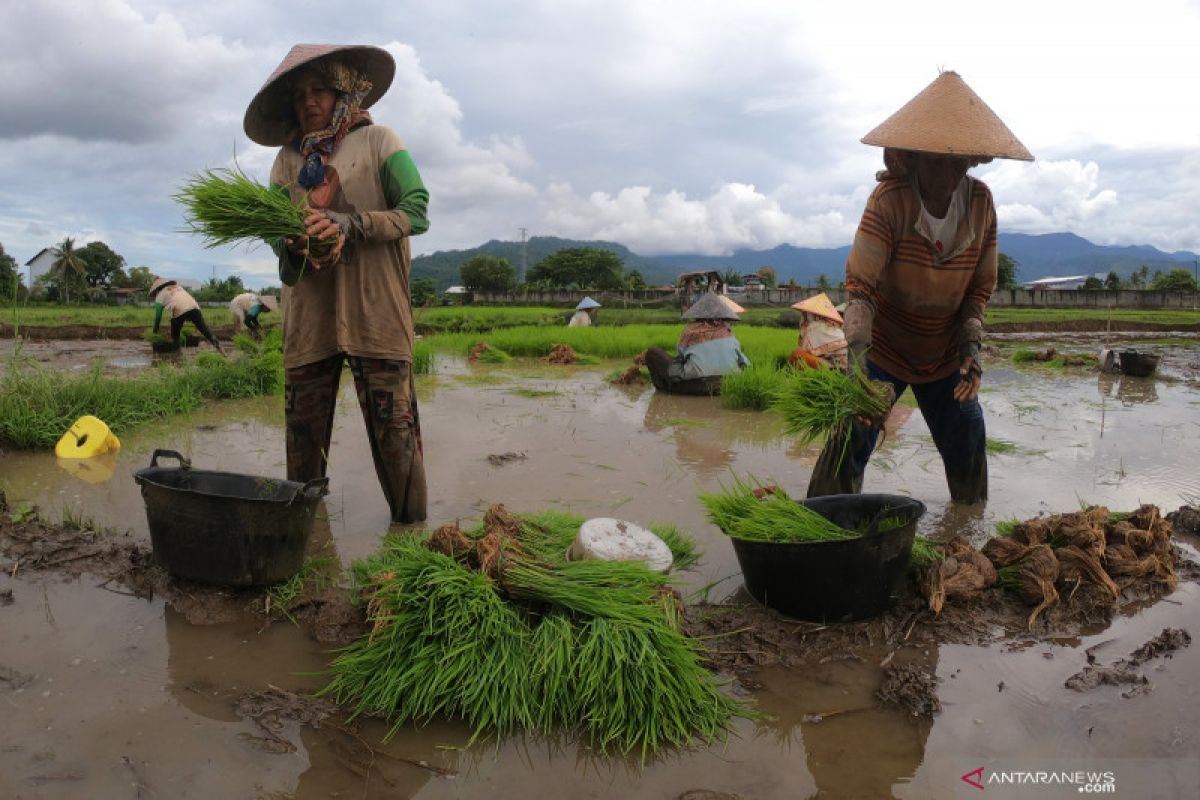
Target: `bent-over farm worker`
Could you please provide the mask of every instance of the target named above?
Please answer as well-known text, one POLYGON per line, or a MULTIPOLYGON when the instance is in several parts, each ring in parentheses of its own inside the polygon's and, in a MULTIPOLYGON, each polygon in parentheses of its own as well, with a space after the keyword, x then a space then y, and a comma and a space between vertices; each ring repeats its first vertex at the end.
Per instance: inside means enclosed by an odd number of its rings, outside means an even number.
POLYGON ((159 330, 164 311, 168 312, 170 322, 171 338, 177 345, 181 343, 181 334, 183 325, 190 321, 200 334, 221 353, 225 354, 221 344, 206 324, 198 303, 186 290, 179 286, 176 281, 157 277, 148 290, 148 297, 155 301, 155 317, 152 331, 157 334, 159 330))

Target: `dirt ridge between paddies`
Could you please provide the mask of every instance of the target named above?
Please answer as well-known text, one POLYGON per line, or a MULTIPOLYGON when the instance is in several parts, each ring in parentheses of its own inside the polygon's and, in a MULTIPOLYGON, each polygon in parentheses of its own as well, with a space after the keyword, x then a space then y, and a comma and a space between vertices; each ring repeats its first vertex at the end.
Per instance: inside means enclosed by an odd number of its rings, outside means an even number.
MULTIPOLYGON (((0 338, 15 338, 18 334, 22 338, 38 341, 107 339, 112 340, 142 340, 150 326, 148 316, 146 325, 130 326, 71 325, 55 326, 23 325, 15 326, 0 322, 0 338)), ((229 340, 235 334, 232 324, 223 326, 209 326, 218 339, 229 340)))

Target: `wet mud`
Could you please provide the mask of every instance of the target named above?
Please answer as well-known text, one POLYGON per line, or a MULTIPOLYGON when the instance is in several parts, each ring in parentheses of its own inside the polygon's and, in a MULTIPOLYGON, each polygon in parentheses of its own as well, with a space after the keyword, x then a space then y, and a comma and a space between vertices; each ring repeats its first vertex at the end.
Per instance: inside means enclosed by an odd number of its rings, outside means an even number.
MULTIPOLYGON (((1112 666, 1165 629, 1192 630, 1200 607, 1195 528, 1176 523, 1182 560, 1175 592, 1087 606, 1081 593, 1046 610, 1029 631, 1027 611, 992 589, 934 614, 914 591, 880 619, 828 627, 783 618, 747 600, 727 538, 706 522, 695 495, 716 489, 732 470, 776 482, 800 496, 817 453, 789 443, 771 415, 724 411, 717 399, 661 396, 643 387, 605 384, 616 365, 547 367, 520 361, 498 367, 440 358, 436 375, 418 379, 433 523, 476 519, 497 499, 524 513, 556 506, 582 515, 669 522, 696 536, 705 559, 681 577, 693 632, 702 634, 712 667, 730 675, 766 717, 740 723, 726 745, 667 754, 647 765, 600 757, 576 743, 519 736, 467 746, 471 732, 452 719, 394 731, 379 720, 348 721, 307 706, 339 636, 354 636, 359 611, 338 585, 310 593, 286 608, 298 624, 268 608, 262 595, 175 584, 152 565, 142 503, 131 477, 156 446, 174 448, 205 467, 263 475, 283 474, 283 432, 279 398, 225 403, 126 435, 110 479, 89 484, 45 454, 6 453, 0 461, 0 484, 54 520, 66 509, 85 512, 111 531, 101 540, 44 523, 22 541, 0 560, 0 593, 11 592, 13 604, 0 606, 0 697, 8 705, 0 745, 0 796, 331 797, 528 797, 533 786, 577 798, 956 797, 961 775, 984 759, 1027 760, 1050 752, 1064 770, 1091 759, 1154 760, 1166 775, 1187 767, 1200 744, 1194 711, 1200 648, 1183 647, 1138 666, 1154 690, 1124 699, 1132 684, 1075 693, 1064 682, 1087 666, 1112 666), (910 700, 898 708, 877 694, 891 675, 889 695, 910 700), (498 468, 487 455, 527 454, 498 468), (538 397, 515 396, 514 385, 553 393, 538 397), (270 741, 259 718, 289 745, 270 741), (912 715, 937 700, 934 716, 912 715)), ((917 496, 930 507, 920 532, 941 541, 962 534, 977 548, 999 522, 1079 508, 1083 500, 1126 511, 1152 502, 1167 510, 1200 493, 1194 462, 1200 394, 1184 381, 1104 377, 1076 367, 1058 374, 1014 368, 997 357, 986 366, 983 403, 990 437, 1012 446, 990 458, 992 500, 981 508, 950 505, 940 462, 919 413, 899 420, 867 470, 868 489, 917 496)), ((389 522, 352 392, 342 388, 329 462, 333 490, 322 506, 314 539, 342 566, 373 551, 389 522)), ((1138 774, 1123 784, 1138 796, 1177 796, 1138 774)), ((1198 356, 1181 345, 1181 364, 1198 356)))

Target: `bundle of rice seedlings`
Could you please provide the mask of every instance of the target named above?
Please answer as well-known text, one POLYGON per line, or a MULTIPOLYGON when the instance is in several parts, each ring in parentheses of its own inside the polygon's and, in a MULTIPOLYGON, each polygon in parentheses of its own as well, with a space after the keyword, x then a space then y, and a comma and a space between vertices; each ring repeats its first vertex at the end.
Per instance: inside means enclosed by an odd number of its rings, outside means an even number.
POLYGON ((1071 584, 1076 588, 1085 583, 1095 584, 1103 589, 1115 600, 1120 596, 1120 590, 1105 570, 1099 558, 1092 552, 1072 544, 1055 550, 1055 554, 1060 566, 1059 581, 1065 584, 1071 584))
POLYGON ((793 371, 782 384, 771 406, 783 416, 786 433, 797 437, 802 445, 843 432, 855 418, 863 418, 880 429, 891 408, 894 392, 889 384, 868 381, 862 373, 846 374, 837 369, 823 368, 793 371))
POLYGON ((1047 545, 1037 545, 1020 563, 997 570, 997 584, 1014 593, 1026 604, 1034 607, 1028 619, 1028 626, 1032 627, 1038 615, 1056 601, 1059 597, 1054 585, 1059 576, 1059 565, 1052 549, 1047 545))
POLYGON ((1032 547, 1010 536, 1000 535, 989 538, 981 549, 982 554, 988 558, 997 569, 1007 567, 1021 560, 1031 551, 1032 547))
POLYGON ((496 364, 505 363, 511 361, 512 357, 504 351, 492 346, 486 342, 478 342, 471 349, 468 356, 468 360, 472 363, 485 363, 496 364))
POLYGON ((973 549, 963 537, 957 535, 944 546, 944 556, 931 566, 924 585, 930 609, 939 614, 947 599, 972 599, 977 597, 987 588, 996 583, 997 573, 990 560, 981 553, 973 549))
MULTIPOLYGON (((201 236, 207 248, 224 245, 265 243, 274 244, 286 238, 305 239, 307 209, 292 202, 287 191, 260 185, 239 169, 220 168, 205 171, 190 178, 173 197, 185 210, 185 219, 191 232, 201 236)), ((333 240, 309 241, 309 247, 315 252, 327 251, 333 244, 333 240)))
MULTIPOLYGON (((708 743, 724 736, 734 716, 749 716, 747 708, 723 693, 715 677, 701 666, 696 642, 680 632, 674 597, 663 591, 667 578, 635 562, 538 563, 521 541, 522 520, 494 506, 484 523, 488 531, 477 538, 463 533, 456 524, 442 526, 426 545, 414 537, 389 536, 382 550, 356 569, 367 597, 372 633, 342 652, 331 667, 333 678, 325 690, 356 711, 392 718, 394 730, 408 720, 424 721, 436 715, 460 716, 474 727, 476 737, 492 730, 503 733, 518 727, 545 732, 579 731, 602 749, 641 753, 643 759, 663 746, 684 746, 696 738, 708 743), (429 549, 435 539, 453 549, 471 545, 474 551, 456 559, 429 549), (490 538, 501 551, 493 573, 484 568, 490 553, 480 553, 490 538)), ((564 518, 543 515, 543 547, 565 527, 564 518)))
POLYGON ((766 542, 803 542, 841 540, 857 537, 859 532, 846 530, 805 506, 790 499, 786 493, 776 487, 754 487, 734 476, 732 487, 722 486, 723 492, 698 496, 708 512, 707 517, 732 538, 766 542))

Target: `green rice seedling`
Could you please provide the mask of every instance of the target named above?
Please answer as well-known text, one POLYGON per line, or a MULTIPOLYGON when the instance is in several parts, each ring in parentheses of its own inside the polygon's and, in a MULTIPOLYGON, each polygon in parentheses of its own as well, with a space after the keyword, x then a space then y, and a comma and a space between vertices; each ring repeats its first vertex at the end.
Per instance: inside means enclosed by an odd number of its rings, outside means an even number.
POLYGON ((1015 443, 1006 440, 989 437, 986 440, 986 444, 985 448, 988 455, 995 455, 1015 453, 1018 449, 1015 443))
MULTIPOLYGON (((268 187, 255 182, 239 168, 220 168, 205 171, 191 177, 173 197, 183 207, 189 231, 200 236, 208 249, 224 245, 268 243, 273 245, 287 238, 304 238, 306 234, 305 217, 308 209, 293 203, 286 189, 268 187)), ((332 246, 332 240, 309 242, 313 250, 327 249, 332 246)))
POLYGON ((478 362, 489 364, 501 364, 506 363, 512 360, 512 356, 502 350, 490 344, 477 353, 478 362))
POLYGON ((1016 527, 1021 521, 1014 518, 998 521, 995 525, 995 536, 1007 537, 1011 536, 1016 527))
POLYGON ((408 720, 425 721, 440 715, 461 717, 474 728, 473 739, 491 730, 503 735, 518 727, 534 728, 539 716, 529 691, 528 656, 531 628, 520 610, 502 599, 487 576, 467 570, 450 558, 427 549, 410 537, 392 539, 386 553, 377 557, 375 564, 387 571, 372 574, 369 619, 375 627, 372 633, 339 652, 331 666, 331 681, 321 692, 352 708, 354 714, 373 714, 394 720, 389 736, 408 720))
POLYGON ((651 522, 648 527, 654 533, 667 545, 672 554, 672 571, 680 571, 688 569, 700 560, 700 553, 693 539, 673 525, 664 523, 651 522))
POLYGON ((910 560, 910 567, 920 570, 930 567, 944 556, 944 549, 940 546, 920 535, 914 537, 910 560))
POLYGON ((809 369, 791 371, 772 405, 783 417, 787 433, 796 437, 803 446, 819 439, 831 437, 845 430, 852 420, 859 417, 867 419, 880 426, 890 410, 891 398, 884 385, 870 382, 860 373, 848 375, 838 370, 826 368, 809 369))
POLYGON ((729 536, 746 540, 772 542, 799 542, 844 540, 861 534, 840 527, 802 504, 794 501, 778 488, 766 491, 759 487, 757 495, 755 488, 734 476, 733 486, 715 494, 701 494, 699 499, 708 511, 708 518, 729 536))
POLYGON ((265 613, 278 612, 294 624, 297 622, 290 612, 294 604, 306 594, 326 588, 334 584, 334 579, 329 570, 336 564, 335 559, 327 557, 307 559, 296 574, 287 580, 268 587, 265 591, 265 613))
POLYGON ((771 364, 755 363, 745 369, 724 375, 721 381, 721 402, 724 407, 730 409, 764 410, 771 406, 783 388, 786 378, 784 372, 774 368, 771 364))
POLYGON ((668 578, 637 561, 586 561, 567 562, 551 567, 517 556, 511 556, 504 565, 502 581, 507 590, 516 596, 548 604, 553 607, 590 617, 598 617, 634 624, 655 624, 661 618, 661 611, 652 602, 659 590, 668 585, 668 578))
POLYGON ((543 399, 553 397, 562 396, 561 392, 554 390, 543 390, 531 389, 524 387, 519 387, 511 390, 510 393, 519 396, 531 399, 543 399))
POLYGON ((419 342, 414 346, 413 353, 413 358, 412 367, 414 375, 430 375, 435 373, 435 353, 432 347, 423 342, 419 342))
POLYGON ((1014 363, 1019 364, 1033 362, 1037 361, 1038 351, 1028 348, 1019 348, 1011 355, 1010 360, 1014 363))

